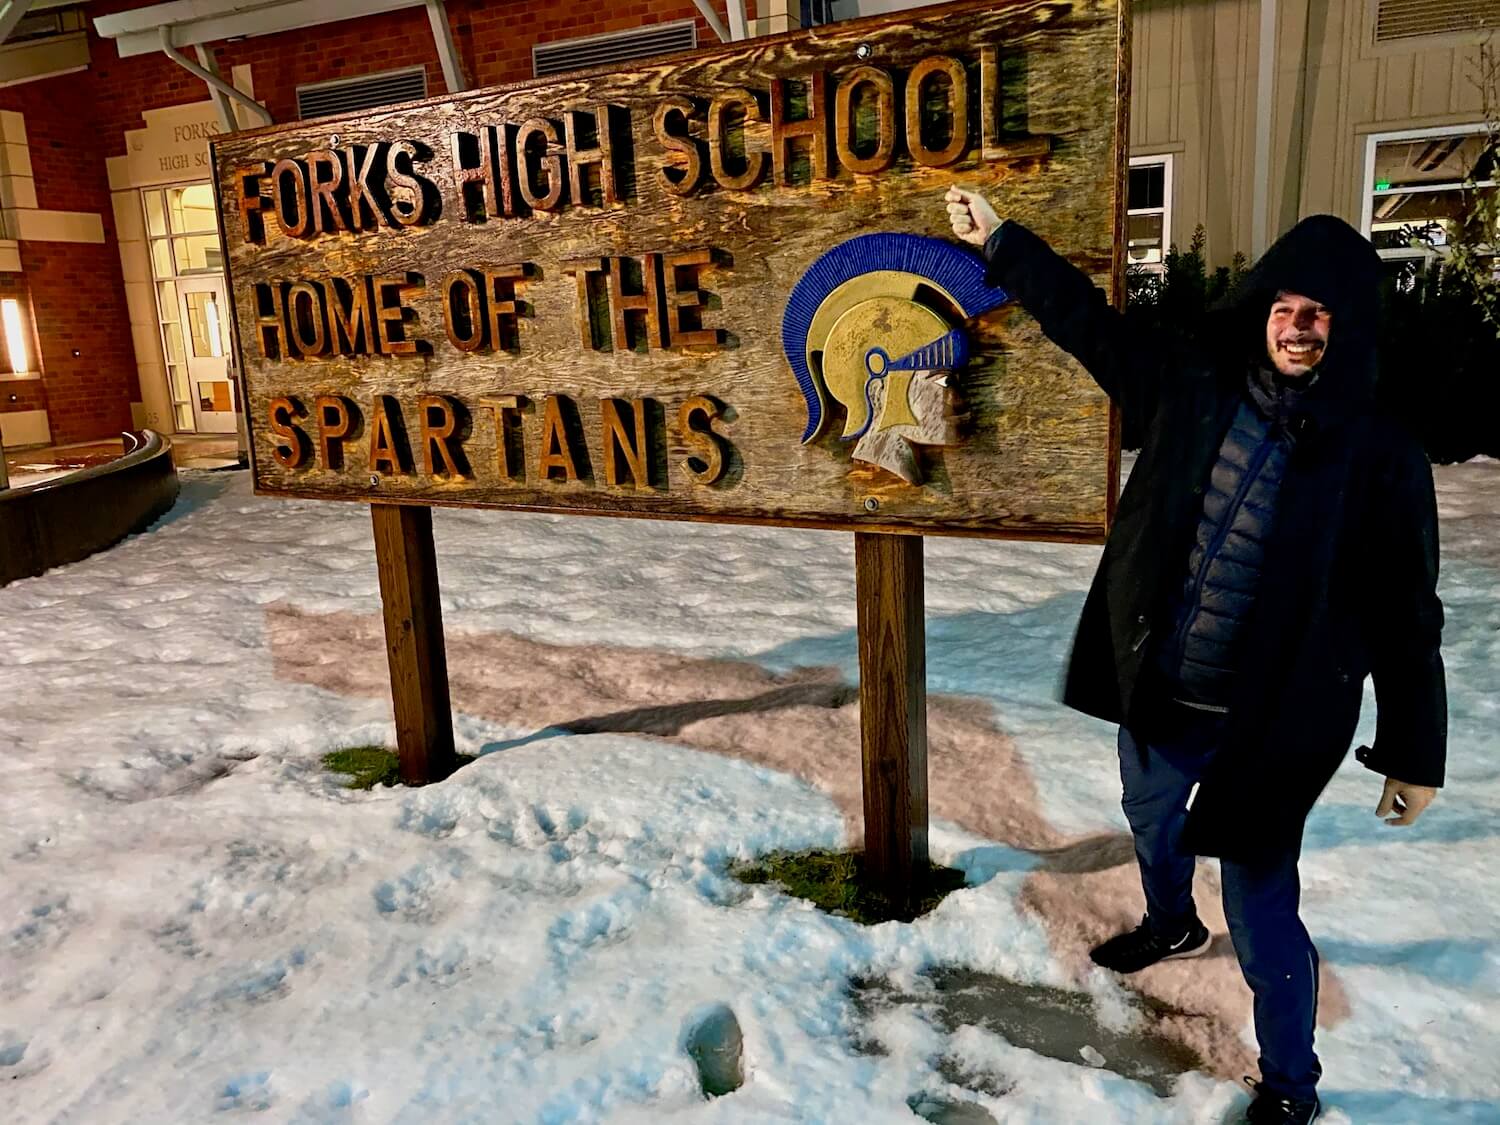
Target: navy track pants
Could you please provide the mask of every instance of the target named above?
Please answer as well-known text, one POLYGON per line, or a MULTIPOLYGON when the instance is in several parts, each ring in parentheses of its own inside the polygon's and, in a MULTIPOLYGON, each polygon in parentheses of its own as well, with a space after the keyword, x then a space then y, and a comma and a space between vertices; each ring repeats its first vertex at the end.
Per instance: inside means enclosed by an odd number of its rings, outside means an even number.
MULTIPOLYGON (((1252 994, 1262 1082, 1277 1094, 1311 1100, 1322 1071, 1313 1046, 1317 1009, 1318 955, 1298 913, 1300 886, 1297 867, 1300 847, 1251 865, 1221 860, 1223 903, 1234 951, 1252 994)), ((1196 857, 1181 850, 1180 841, 1193 788, 1217 748, 1223 728, 1223 717, 1207 714, 1145 748, 1122 726, 1119 735, 1119 757, 1124 794, 1122 804, 1133 834, 1150 925, 1160 932, 1178 933, 1198 916, 1191 889, 1196 857)))

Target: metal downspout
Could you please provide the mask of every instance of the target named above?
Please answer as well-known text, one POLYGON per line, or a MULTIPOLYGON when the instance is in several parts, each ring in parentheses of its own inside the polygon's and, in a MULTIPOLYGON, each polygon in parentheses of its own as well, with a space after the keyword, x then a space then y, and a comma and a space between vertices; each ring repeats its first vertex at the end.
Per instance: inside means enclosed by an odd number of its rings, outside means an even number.
POLYGON ((723 21, 719 17, 709 0, 694 0, 695 5, 701 15, 709 26, 722 42, 730 41, 731 36, 723 21))
POLYGON ((265 106, 179 52, 172 43, 170 29, 164 25, 160 30, 161 49, 168 57, 207 84, 213 91, 233 99, 258 114, 266 125, 273 124, 273 117, 265 106))
POLYGON ((424 0, 447 90, 451 94, 468 89, 456 51, 443 0, 424 0))
POLYGON ((32 0, 0 0, 0 44, 5 41, 28 11, 31 6, 32 0))

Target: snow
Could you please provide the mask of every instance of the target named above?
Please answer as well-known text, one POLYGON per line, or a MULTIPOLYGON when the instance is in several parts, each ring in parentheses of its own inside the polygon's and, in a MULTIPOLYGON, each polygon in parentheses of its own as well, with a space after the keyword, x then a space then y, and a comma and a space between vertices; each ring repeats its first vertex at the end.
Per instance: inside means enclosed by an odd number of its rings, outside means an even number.
MULTIPOLYGON (((864 928, 724 874, 728 859, 845 841, 846 821, 832 797, 791 774, 694 745, 695 724, 674 735, 548 731, 476 708, 456 716, 459 748, 484 756, 439 786, 352 793, 318 764, 326 751, 394 737, 385 690, 342 690, 331 678, 346 659, 335 635, 292 634, 305 663, 294 673, 269 636, 287 611, 367 619, 379 609, 368 517, 363 507, 256 499, 244 473, 188 473, 179 506, 155 528, 100 556, 0 590, 0 1113, 5 1122, 193 1122, 249 1114, 284 1122, 909 1121, 918 1098, 943 1095, 982 1105, 1000 1123, 1220 1121, 1245 1099, 1225 1076, 1187 1074, 1168 1100, 1101 1067, 1091 1047, 1072 1063, 1041 1057, 972 1026, 947 1035, 910 1006, 881 1011, 862 1027, 845 989, 850 978, 887 975, 912 987, 925 967, 952 964, 1087 992, 1125 1020, 1127 992, 1101 972, 1081 972, 1026 900, 1041 859, 1021 848, 935 817, 933 857, 962 866, 971 884, 917 923, 864 928), (743 1033, 745 1085, 706 1101, 685 1044, 727 1008, 743 1033), (936 1068, 941 1056, 1005 1081, 991 1094, 954 1087, 936 1068)), ((1349 761, 1313 813, 1303 862, 1304 916, 1347 1001, 1347 1013, 1318 1034, 1331 1123, 1500 1122, 1499 771, 1491 745, 1500 720, 1500 463, 1438 468, 1452 717, 1450 783, 1419 826, 1391 831, 1372 816, 1380 780, 1349 761)), ((440 510, 435 519, 449 637, 518 637, 568 647, 582 683, 632 667, 632 652, 676 654, 687 669, 756 667, 777 675, 833 666, 851 683, 856 669, 851 537, 834 533, 440 510)), ((1066 839, 1123 831, 1111 729, 1060 707, 1054 690, 1098 548, 929 538, 926 551, 930 691, 980 699, 1034 781, 1039 820, 1066 839)), ((1373 696, 1358 740, 1373 732, 1373 696)))

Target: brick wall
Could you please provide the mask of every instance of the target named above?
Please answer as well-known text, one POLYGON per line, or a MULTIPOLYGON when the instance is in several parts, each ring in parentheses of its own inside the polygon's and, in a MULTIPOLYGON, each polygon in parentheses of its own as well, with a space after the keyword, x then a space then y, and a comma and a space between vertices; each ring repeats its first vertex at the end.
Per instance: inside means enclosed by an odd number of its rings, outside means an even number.
MULTIPOLYGON (((250 64, 255 95, 279 122, 296 120, 296 85, 364 75, 421 64, 426 68, 429 92, 435 96, 446 91, 426 8, 417 7, 326 24, 319 27, 213 45, 220 70, 227 76, 235 65, 250 64)), ((617 0, 603 3, 569 4, 530 0, 449 0, 446 6, 458 56, 472 86, 494 85, 532 78, 531 51, 532 44, 688 18, 696 20, 700 45, 718 42, 691 0, 617 0)), ((205 100, 206 86, 159 52, 121 59, 112 40, 99 40, 92 32, 93 16, 145 6, 145 0, 109 0, 89 5, 91 70, 77 79, 91 90, 103 156, 125 153, 124 132, 142 127, 145 110, 205 100)), ((714 0, 723 19, 724 0, 714 0)))
MULTIPOLYGON (((477 4, 449 10, 457 48, 475 86, 496 85, 532 78, 532 48, 534 44, 623 30, 634 27, 692 18, 696 22, 700 47, 719 42, 690 0, 619 0, 613 3, 582 5, 561 5, 546 3, 477 4)), ((725 6, 721 0, 714 4, 723 19, 725 6)), ((753 15, 753 3, 746 6, 753 15)))
MULTIPOLYGON (((0 381, 0 413, 28 411, 46 409, 47 404, 44 384, 39 379, 15 382, 0 381)), ((0 299, 14 298, 20 302, 24 317, 30 315, 31 296, 24 274, 10 273, 0 273, 0 299)), ((34 333, 27 343, 33 369, 36 365, 37 345, 34 333)))
POLYGON ((30 287, 36 332, 41 342, 46 402, 54 442, 64 443, 112 436, 132 428, 130 402, 140 400, 139 384, 120 270, 119 252, 111 231, 106 244, 21 242, 22 270, 30 287))
POLYGON ((102 156, 85 139, 96 134, 94 91, 81 75, 69 75, 0 89, 0 109, 16 110, 24 116, 39 209, 81 211, 100 215, 106 236, 104 244, 24 241, 20 242, 21 276, 11 274, 9 285, 23 287, 29 299, 42 384, 5 384, 0 400, 26 385, 31 409, 47 408, 53 440, 62 443, 108 437, 131 427, 130 403, 141 399, 106 171, 102 156))
MULTIPOLYGON (((0 395, 0 409, 47 408, 55 442, 106 437, 130 426, 129 403, 141 399, 104 160, 126 152, 125 132, 143 127, 144 111, 205 100, 206 85, 159 52, 120 59, 113 42, 94 35, 92 17, 142 6, 149 0, 107 0, 89 6, 91 64, 87 72, 0 89, 0 107, 24 113, 40 208, 96 213, 103 217, 105 245, 23 242, 21 250, 25 289, 34 315, 45 384, 12 385, 0 395)), ((249 64, 256 94, 278 121, 296 120, 296 88, 299 84, 351 77, 420 64, 426 68, 430 93, 446 92, 426 9, 419 6, 296 31, 215 45, 221 72, 249 64)), ((532 44, 687 18, 696 19, 701 45, 717 41, 691 0, 622 0, 616 3, 562 5, 531 0, 449 0, 447 10, 461 64, 472 85, 491 85, 530 79, 532 44)))

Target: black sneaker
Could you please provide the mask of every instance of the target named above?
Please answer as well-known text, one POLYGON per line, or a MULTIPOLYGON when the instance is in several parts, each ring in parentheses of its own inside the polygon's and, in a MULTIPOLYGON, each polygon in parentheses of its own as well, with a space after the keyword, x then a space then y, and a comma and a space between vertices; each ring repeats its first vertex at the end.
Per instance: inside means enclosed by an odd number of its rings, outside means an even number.
POLYGON ((1255 1093, 1255 1097, 1246 1112, 1245 1121, 1251 1125, 1310 1125, 1320 1116, 1321 1104, 1316 1097, 1310 1100, 1301 1100, 1279 1094, 1246 1076, 1245 1081, 1255 1093))
POLYGON ((1143 918, 1142 924, 1133 930, 1110 939, 1092 949, 1089 955, 1096 964, 1120 973, 1134 973, 1161 961, 1199 956, 1209 948, 1211 937, 1206 927, 1196 920, 1185 930, 1174 934, 1160 934, 1150 926, 1148 919, 1143 918))

